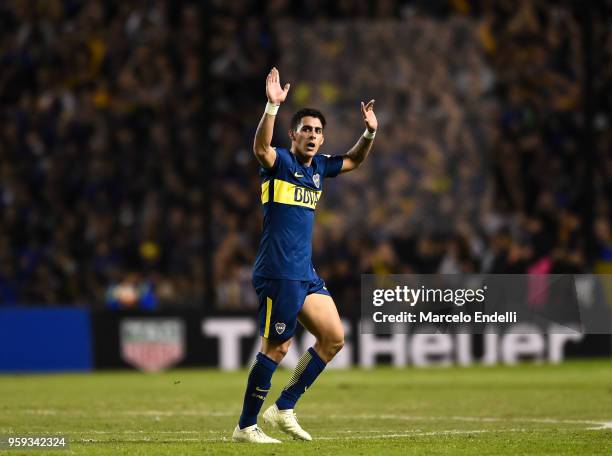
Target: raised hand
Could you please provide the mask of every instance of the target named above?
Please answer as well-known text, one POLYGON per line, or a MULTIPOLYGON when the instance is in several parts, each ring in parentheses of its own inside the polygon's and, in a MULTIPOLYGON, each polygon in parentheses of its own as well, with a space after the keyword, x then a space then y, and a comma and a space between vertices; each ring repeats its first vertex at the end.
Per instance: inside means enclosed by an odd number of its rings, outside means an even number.
POLYGON ((279 105, 285 100, 290 87, 289 83, 285 84, 284 88, 281 88, 280 83, 279 72, 274 66, 269 73, 266 80, 266 94, 269 102, 273 104, 279 105))
POLYGON ((366 104, 364 106, 364 102, 361 102, 361 110, 366 127, 370 132, 374 132, 377 130, 378 124, 376 116, 373 109, 374 104, 375 100, 371 100, 366 104))

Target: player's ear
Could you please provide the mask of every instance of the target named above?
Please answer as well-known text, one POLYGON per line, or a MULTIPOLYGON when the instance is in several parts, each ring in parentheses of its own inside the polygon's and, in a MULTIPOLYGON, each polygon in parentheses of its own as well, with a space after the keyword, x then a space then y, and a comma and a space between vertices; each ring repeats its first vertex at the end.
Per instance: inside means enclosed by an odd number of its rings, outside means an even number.
POLYGON ((289 136, 291 140, 295 140, 295 131, 292 129, 291 128, 288 132, 289 136))
POLYGON ((323 144, 325 139, 324 136, 321 136, 321 144, 319 145, 322 145, 323 144))

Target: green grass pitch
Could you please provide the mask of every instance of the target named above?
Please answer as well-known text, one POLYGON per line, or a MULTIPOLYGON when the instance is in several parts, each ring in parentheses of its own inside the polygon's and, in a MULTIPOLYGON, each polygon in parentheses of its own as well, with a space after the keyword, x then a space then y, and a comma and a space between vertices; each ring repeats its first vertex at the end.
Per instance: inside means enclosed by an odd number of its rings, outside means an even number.
MULTIPOLYGON (((381 368, 366 370, 326 371, 303 397, 296 410, 304 428, 313 434, 314 442, 297 442, 276 431, 269 432, 285 442, 281 445, 233 444, 230 438, 240 410, 246 372, 225 373, 213 370, 177 370, 161 374, 141 374, 133 372, 110 372, 64 375, 0 375, 0 435, 65 435, 69 440, 69 449, 53 451, 53 454, 176 455, 180 454, 263 455, 304 454, 322 455, 433 454, 612 454, 612 362, 606 359, 551 365, 526 364, 513 367, 492 367, 405 369, 381 368)), ((280 369, 273 379, 273 387, 264 406, 272 404, 291 372, 280 369)), ((4 450, 5 454, 46 454, 41 450, 31 452, 4 450)))

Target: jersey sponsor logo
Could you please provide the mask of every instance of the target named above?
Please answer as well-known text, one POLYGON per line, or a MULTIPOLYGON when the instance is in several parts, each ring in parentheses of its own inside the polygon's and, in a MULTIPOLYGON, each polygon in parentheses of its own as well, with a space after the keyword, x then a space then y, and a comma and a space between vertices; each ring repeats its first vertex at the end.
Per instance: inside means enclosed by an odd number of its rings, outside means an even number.
POLYGON ((303 187, 296 187, 294 191, 294 201, 299 203, 303 203, 309 206, 315 206, 318 201, 319 197, 318 193, 303 187))
POLYGON ((286 327, 285 323, 277 323, 276 322, 275 327, 276 330, 279 335, 283 333, 285 331, 286 327))
POLYGON ((297 185, 278 179, 274 179, 274 193, 273 202, 277 203, 307 207, 314 210, 321 195, 321 191, 311 189, 297 185))
POLYGON ((313 175, 313 181, 316 187, 319 188, 320 186, 320 175, 318 173, 313 175))

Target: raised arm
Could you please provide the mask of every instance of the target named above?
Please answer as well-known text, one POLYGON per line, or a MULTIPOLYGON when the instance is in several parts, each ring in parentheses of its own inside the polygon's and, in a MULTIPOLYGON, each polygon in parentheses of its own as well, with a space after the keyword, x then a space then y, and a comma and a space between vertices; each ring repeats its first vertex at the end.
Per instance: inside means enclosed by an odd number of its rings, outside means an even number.
POLYGON ((342 167, 340 172, 343 173, 351 171, 359 167, 361 163, 365 160, 371 150, 378 125, 376 117, 373 108, 375 100, 372 100, 365 105, 361 101, 361 110, 365 125, 366 125, 366 130, 356 143, 344 156, 342 167))
POLYGON ((279 72, 274 66, 266 78, 266 93, 268 100, 265 111, 260 121, 256 131, 253 145, 253 150, 256 157, 259 162, 263 167, 268 168, 273 166, 276 158, 276 151, 271 145, 276 114, 281 103, 285 100, 291 84, 285 84, 284 88, 281 88, 279 80, 279 72))

